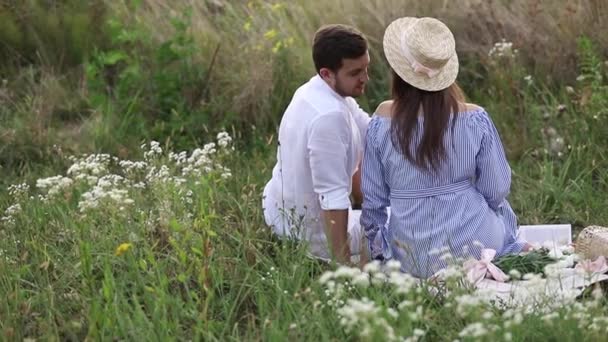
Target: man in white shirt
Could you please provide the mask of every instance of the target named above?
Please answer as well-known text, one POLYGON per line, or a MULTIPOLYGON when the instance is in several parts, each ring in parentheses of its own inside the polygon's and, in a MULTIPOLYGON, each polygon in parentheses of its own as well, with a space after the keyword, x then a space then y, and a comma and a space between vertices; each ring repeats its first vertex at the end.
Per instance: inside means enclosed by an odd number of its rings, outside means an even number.
POLYGON ((326 259, 332 258, 339 263, 348 262, 361 251, 360 240, 362 236, 358 222, 349 222, 349 212, 351 208, 350 196, 360 204, 361 197, 358 168, 362 155, 364 138, 370 118, 358 105, 353 98, 363 94, 368 80, 368 66, 370 61, 367 42, 363 35, 353 28, 342 25, 329 25, 321 28, 315 35, 313 43, 313 58, 317 74, 296 91, 281 120, 277 152, 277 163, 273 169, 272 178, 265 186, 263 203, 265 220, 277 235, 308 241, 311 255, 326 259))

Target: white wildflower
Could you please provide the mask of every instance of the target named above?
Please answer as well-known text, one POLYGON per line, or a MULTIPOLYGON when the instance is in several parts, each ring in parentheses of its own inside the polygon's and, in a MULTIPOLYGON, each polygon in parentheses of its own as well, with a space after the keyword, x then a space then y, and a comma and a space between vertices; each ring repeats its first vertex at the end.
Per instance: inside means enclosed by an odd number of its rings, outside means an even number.
POLYGON ((392 308, 388 308, 386 311, 388 315, 395 319, 397 319, 399 316, 398 312, 394 309, 392 308))
POLYGON ((12 216, 14 216, 18 214, 22 211, 22 209, 21 205, 17 203, 9 207, 5 210, 5 215, 12 216))
POLYGON ((60 193, 71 186, 74 181, 70 178, 59 175, 57 176, 39 179, 36 182, 36 187, 43 190, 46 190, 48 196, 54 196, 60 193))
POLYGON ((558 318, 559 318, 559 314, 556 312, 551 312, 541 317, 542 320, 548 323, 558 318))
POLYGON ((347 304, 336 311, 341 318, 340 322, 348 330, 358 326, 358 323, 370 319, 374 319, 380 314, 380 308, 372 301, 365 297, 360 300, 350 298, 347 300, 347 304))
POLYGON ((415 278, 408 274, 398 271, 394 271, 389 274, 388 281, 391 284, 395 287, 395 292, 401 294, 405 294, 410 292, 416 286, 417 282, 415 278))
POLYGON ((456 311, 459 315, 463 317, 467 315, 470 311, 476 309, 485 303, 484 299, 476 294, 464 294, 455 298, 457 305, 456 311))
POLYGON ((409 300, 404 300, 398 305, 398 309, 400 310, 404 310, 408 308, 413 306, 414 304, 415 303, 409 300))
POLYGON ((487 334, 489 332, 488 331, 482 322, 476 322, 468 325, 459 333, 459 337, 465 338, 469 337, 474 338, 480 338, 487 334))
MULTIPOLYGON (((145 152, 144 153, 144 159, 149 160, 162 155, 162 148, 160 147, 160 143, 156 141, 151 141, 149 145, 149 150, 145 152)), ((145 148, 145 145, 142 145, 142 148, 145 148)))
POLYGON ((363 268, 363 271, 367 273, 372 274, 379 272, 380 272, 381 268, 380 266, 380 262, 376 260, 366 264, 363 268))
POLYGON ((425 335, 426 333, 426 331, 421 329, 416 328, 415 330, 414 328, 413 334, 414 336, 421 337, 425 335))
POLYGON ((354 277, 352 281, 353 285, 365 288, 366 286, 367 288, 370 284, 370 281, 369 274, 365 273, 362 272, 354 277))
POLYGON ((334 278, 334 272, 330 271, 325 271, 321 276, 319 279, 319 281, 321 284, 325 284, 330 280, 334 278))
POLYGON ((28 193, 30 189, 29 185, 27 183, 23 183, 21 184, 15 184, 11 185, 8 187, 8 191, 9 195, 16 199, 18 198, 27 196, 28 193))
POLYGON ((224 148, 226 147, 231 143, 232 139, 228 133, 226 132, 219 132, 217 136, 218 146, 224 148))
POLYGON ((138 161, 122 160, 119 162, 119 166, 127 173, 130 173, 138 171, 141 171, 146 169, 148 165, 147 163, 143 161, 138 161))
POLYGON ((109 154, 91 154, 80 158, 70 157, 70 159, 73 163, 68 169, 67 174, 70 175, 76 179, 78 175, 93 176, 100 176, 108 172, 108 168, 112 158, 109 154))
POLYGON ((418 305, 420 306, 417 306, 415 311, 413 312, 409 312, 408 317, 409 315, 410 320, 414 321, 418 321, 422 319, 423 317, 424 310, 422 306, 418 305))
POLYGON ((507 41, 503 38, 500 42, 495 43, 487 55, 492 59, 509 58, 513 58, 518 54, 518 50, 513 48, 513 44, 507 41))
POLYGON ((356 276, 360 274, 361 272, 358 268, 345 266, 340 266, 334 273, 334 278, 343 278, 352 279, 356 276))
POLYGON ((395 259, 390 259, 385 265, 385 269, 389 272, 395 271, 399 271, 401 268, 401 262, 395 259))
POLYGON ((372 279, 371 280, 372 284, 377 285, 385 284, 388 279, 387 275, 383 273, 379 272, 372 275, 372 279))

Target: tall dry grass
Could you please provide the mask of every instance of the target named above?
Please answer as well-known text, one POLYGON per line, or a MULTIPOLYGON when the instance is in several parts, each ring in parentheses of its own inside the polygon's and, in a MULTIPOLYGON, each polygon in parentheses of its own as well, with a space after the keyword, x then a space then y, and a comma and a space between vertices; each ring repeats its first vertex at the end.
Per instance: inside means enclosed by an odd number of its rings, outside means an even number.
MULTIPOLYGON (((154 63, 155 49, 175 36, 174 18, 187 18, 188 34, 192 36, 198 49, 187 61, 188 65, 203 70, 199 88, 188 90, 196 93, 205 92, 202 102, 188 106, 192 112, 179 114, 187 116, 214 116, 207 122, 227 128, 234 124, 241 132, 253 125, 267 129, 276 125, 295 88, 314 73, 310 49, 312 35, 322 24, 344 23, 356 26, 366 34, 371 43, 372 67, 368 94, 359 101, 365 109, 371 110, 388 95, 388 71, 382 51, 381 41, 384 29, 393 19, 403 16, 433 16, 445 21, 454 32, 462 65, 460 79, 469 93, 473 88, 471 81, 485 89, 492 85, 492 73, 488 53, 494 43, 504 39, 511 41, 518 50, 526 72, 558 84, 574 84, 577 76, 576 40, 579 36, 588 36, 600 50, 598 55, 606 57, 608 49, 608 4, 602 0, 564 0, 546 1, 534 0, 490 1, 472 0, 457 1, 437 0, 420 1, 408 0, 297 0, 291 1, 199 0, 141 0, 139 7, 132 1, 98 0, 90 10, 91 18, 116 18, 124 25, 145 33, 147 41, 139 46, 120 46, 115 49, 133 49, 129 54, 136 56, 145 56, 154 63)), ((13 168, 29 159, 11 152, 10 163, 4 155, 17 147, 36 152, 56 143, 67 143, 77 149, 111 149, 113 143, 121 140, 116 134, 115 124, 91 103, 92 96, 85 73, 86 58, 70 70, 42 61, 24 68, 17 63, 3 84, 0 99, 0 143, 4 146, 1 158, 7 168, 13 168), (106 141, 101 146, 95 141, 106 141)), ((55 47, 49 42, 37 48, 45 50, 58 49, 58 51, 40 51, 45 56, 61 55, 65 45, 74 45, 69 39, 55 47)), ((114 37, 98 37, 99 48, 109 41, 114 37)), ((113 120, 120 123, 125 114, 116 112, 113 120)), ((138 132, 129 132, 129 136, 139 139, 138 132)), ((85 51, 82 56, 95 55, 95 51, 85 51)), ((53 7, 64 2, 56 0, 53 7)), ((208 127, 212 130, 222 127, 208 127)))
MULTIPOLYGON (((213 71, 213 97, 228 98, 231 104, 231 111, 244 115, 274 108, 265 108, 263 104, 286 85, 277 83, 273 76, 277 71, 277 58, 284 58, 297 81, 288 85, 292 87, 313 73, 310 57, 310 40, 320 25, 331 23, 343 23, 356 26, 367 35, 372 45, 372 56, 378 64, 376 76, 380 80, 376 85, 383 85, 386 77, 381 41, 384 29, 392 20, 402 16, 433 16, 445 21, 454 32, 461 59, 483 67, 488 61, 488 52, 495 42, 505 39, 512 42, 521 53, 527 66, 534 72, 559 82, 571 82, 576 76, 576 38, 585 35, 595 41, 605 56, 608 51, 608 3, 602 0, 564 0, 546 1, 534 0, 490 1, 476 0, 457 1, 435 0, 424 1, 408 0, 346 0, 326 1, 322 0, 270 1, 208 1, 178 0, 170 2, 158 0, 144 0, 144 5, 134 11, 123 11, 130 19, 141 21, 160 41, 171 32, 170 17, 191 9, 192 33, 199 44, 205 47, 201 56, 201 67, 208 65, 216 46, 220 47, 218 59, 213 71), (272 50, 281 39, 290 41, 289 51, 278 57, 272 50)), ((119 5, 114 2, 107 2, 115 10, 119 5)))

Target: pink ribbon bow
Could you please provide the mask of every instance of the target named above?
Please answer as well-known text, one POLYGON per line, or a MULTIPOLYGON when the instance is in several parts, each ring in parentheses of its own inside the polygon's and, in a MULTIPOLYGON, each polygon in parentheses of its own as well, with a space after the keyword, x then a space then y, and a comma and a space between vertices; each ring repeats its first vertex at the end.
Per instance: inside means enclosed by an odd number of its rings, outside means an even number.
POLYGON ((403 55, 406 59, 406 60, 410 62, 412 70, 416 73, 425 74, 428 78, 432 78, 436 76, 440 73, 441 69, 431 68, 424 65, 415 58, 412 53, 407 42, 408 33, 404 33, 401 38, 401 48, 403 55))
POLYGON ((575 269, 581 269, 588 273, 597 273, 602 274, 608 272, 608 265, 604 256, 599 256, 594 262, 588 259, 580 261, 575 267, 575 269))
POLYGON ((414 72, 424 74, 428 77, 431 78, 435 77, 440 71, 440 70, 427 67, 423 65, 417 61, 414 60, 412 63, 412 68, 414 72))
POLYGON ((496 254, 496 251, 492 249, 483 249, 481 253, 481 260, 469 260, 464 263, 464 268, 466 272, 467 278, 472 284, 476 284, 485 278, 490 278, 500 282, 504 282, 508 280, 507 275, 495 265, 491 262, 494 258, 496 254))

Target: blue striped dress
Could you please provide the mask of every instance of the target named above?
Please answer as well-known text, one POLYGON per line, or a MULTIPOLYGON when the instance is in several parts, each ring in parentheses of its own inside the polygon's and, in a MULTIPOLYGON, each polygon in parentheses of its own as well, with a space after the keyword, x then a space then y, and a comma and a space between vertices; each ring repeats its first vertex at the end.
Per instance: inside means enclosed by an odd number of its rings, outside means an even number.
MULTIPOLYGON (((399 260, 403 271, 418 277, 427 278, 446 266, 445 256, 446 252, 458 257, 480 257, 482 247, 497 250, 497 256, 521 251, 525 242, 518 239, 517 219, 506 198, 510 190, 511 173, 498 132, 487 112, 482 107, 460 113, 456 119, 454 130, 448 129, 445 134, 446 158, 435 173, 421 169, 406 159, 392 143, 390 130, 391 118, 374 114, 368 128, 362 168, 362 189, 364 197, 361 219, 361 224, 369 241, 381 238, 382 249, 370 246, 372 256, 399 260), (390 220, 385 209, 390 206, 390 220)), ((420 116, 416 132, 420 132, 425 120, 420 116)), ((416 133, 416 143, 421 138, 421 134, 416 133)))

